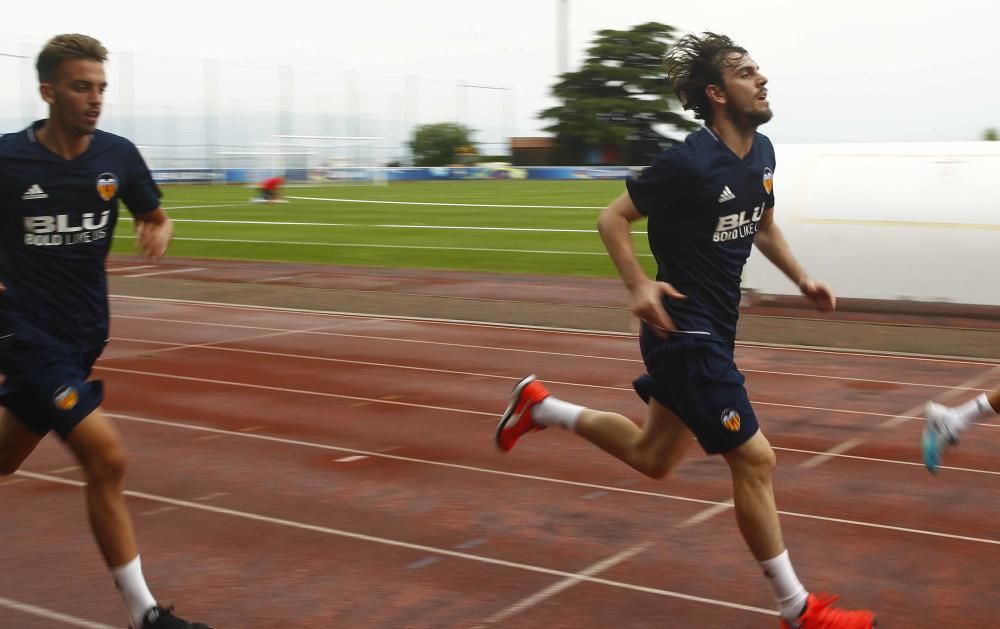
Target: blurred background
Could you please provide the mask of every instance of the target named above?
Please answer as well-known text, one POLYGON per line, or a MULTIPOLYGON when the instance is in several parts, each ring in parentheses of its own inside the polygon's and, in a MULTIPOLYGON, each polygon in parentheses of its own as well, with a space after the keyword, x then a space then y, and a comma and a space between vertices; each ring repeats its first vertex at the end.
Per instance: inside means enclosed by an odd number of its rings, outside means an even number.
MULTIPOLYGON (((162 184, 223 183, 250 185, 269 175, 283 175, 292 185, 441 180, 621 180, 698 126, 671 95, 660 61, 672 41, 688 32, 710 30, 726 33, 748 49, 767 76, 775 118, 762 129, 778 147, 777 195, 791 235, 811 267, 842 286, 846 296, 1000 305, 1000 298, 975 274, 997 263, 993 242, 999 229, 989 179, 1000 165, 1000 86, 990 75, 998 7, 982 0, 817 4, 781 0, 665 3, 659 1, 515 0, 500 4, 447 0, 417 3, 380 0, 322 5, 296 0, 277 3, 200 3, 187 0, 139 8, 133 3, 110 1, 97 8, 44 0, 9 6, 0 34, 0 129, 14 130, 45 115, 33 66, 38 50, 53 33, 82 32, 98 37, 109 49, 109 86, 101 127, 134 140, 162 184), (873 259, 884 260, 883 272, 874 279, 846 262, 873 259), (852 256, 829 255, 850 245, 852 256)), ((583 227, 622 187, 573 187, 583 227)), ((754 258, 747 270, 747 288, 768 293, 789 292, 786 281, 754 258)), ((519 193, 516 203, 541 205, 556 192, 519 193)), ((402 201, 428 203, 417 186, 402 201)), ((462 202, 467 186, 449 188, 452 202, 462 202)), ((498 204, 516 188, 509 186, 490 193, 498 204)), ((608 264, 594 272, 585 264, 576 272, 612 274, 608 264)), ((428 222, 410 208, 410 219, 428 222)))

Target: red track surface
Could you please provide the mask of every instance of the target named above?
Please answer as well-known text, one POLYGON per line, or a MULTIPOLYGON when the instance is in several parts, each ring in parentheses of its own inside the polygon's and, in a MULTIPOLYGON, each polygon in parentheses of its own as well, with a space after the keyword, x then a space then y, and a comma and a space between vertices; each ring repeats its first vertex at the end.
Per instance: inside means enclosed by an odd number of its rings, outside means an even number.
MULTIPOLYGON (((329 315, 115 298, 112 341, 95 374, 108 382, 107 410, 115 414, 132 456, 128 487, 147 579, 158 598, 177 602, 180 614, 226 627, 578 627, 773 628, 777 625, 768 588, 738 535, 731 509, 716 507, 731 497, 728 471, 721 460, 696 451, 665 483, 648 480, 573 436, 553 429, 527 438, 507 457, 494 451, 493 428, 512 384, 526 373, 537 372, 560 398, 641 417, 644 408, 629 387, 641 367, 632 337, 329 315)), ((963 400, 1000 381, 996 364, 742 346, 736 352, 765 430, 780 457, 776 483, 786 540, 800 576, 811 591, 836 591, 847 605, 876 609, 885 628, 994 627, 1000 605, 997 575, 1000 554, 1000 425, 977 426, 945 462, 951 467, 935 478, 919 464, 920 409, 926 399, 963 400), (815 464, 815 455, 847 443, 853 448, 815 464)), ((47 439, 23 467, 27 473, 0 481, 3 540, 0 549, 0 627, 124 626, 122 607, 88 533, 75 463, 55 439, 47 439)))

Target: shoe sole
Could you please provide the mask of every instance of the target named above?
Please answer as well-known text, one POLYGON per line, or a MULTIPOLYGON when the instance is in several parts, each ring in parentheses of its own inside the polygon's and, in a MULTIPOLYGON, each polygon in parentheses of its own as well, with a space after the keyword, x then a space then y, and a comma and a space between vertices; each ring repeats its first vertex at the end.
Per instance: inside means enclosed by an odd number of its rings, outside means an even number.
POLYGON ((495 443, 498 449, 504 452, 508 451, 501 446, 501 433, 508 423, 512 418, 517 407, 517 403, 524 389, 530 384, 536 380, 536 375, 529 375, 517 383, 512 390, 508 406, 498 424, 495 434, 495 443))

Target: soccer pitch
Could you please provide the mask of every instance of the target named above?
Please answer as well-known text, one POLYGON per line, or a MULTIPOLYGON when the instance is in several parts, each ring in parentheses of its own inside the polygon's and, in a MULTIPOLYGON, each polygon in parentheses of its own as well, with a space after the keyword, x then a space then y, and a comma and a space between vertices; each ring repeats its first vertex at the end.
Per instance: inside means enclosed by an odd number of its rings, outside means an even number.
MULTIPOLYGON (((595 230, 598 213, 624 189, 624 181, 444 181, 440 182, 403 182, 382 186, 288 186, 283 191, 289 203, 257 204, 248 202, 255 191, 244 186, 164 185, 162 205, 175 222, 175 235, 169 254, 174 256, 378 266, 589 276, 616 276, 616 272, 595 230)), ((129 214, 123 210, 112 251, 125 253, 135 251, 129 214)), ((645 239, 644 222, 634 225, 636 251, 648 270, 654 267, 645 239)))

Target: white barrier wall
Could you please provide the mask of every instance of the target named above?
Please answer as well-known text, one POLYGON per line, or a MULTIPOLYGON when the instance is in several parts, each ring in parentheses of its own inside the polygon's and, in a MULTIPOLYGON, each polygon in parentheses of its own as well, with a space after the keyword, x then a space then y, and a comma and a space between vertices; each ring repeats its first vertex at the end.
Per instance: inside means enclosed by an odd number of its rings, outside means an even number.
MULTIPOLYGON (((775 177, 776 217, 800 262, 813 277, 829 282, 840 297, 894 299, 1000 305, 1000 142, 965 143, 813 145, 778 145, 775 177)), ((744 287, 766 293, 793 294, 798 290, 755 249, 744 272, 744 287)))

